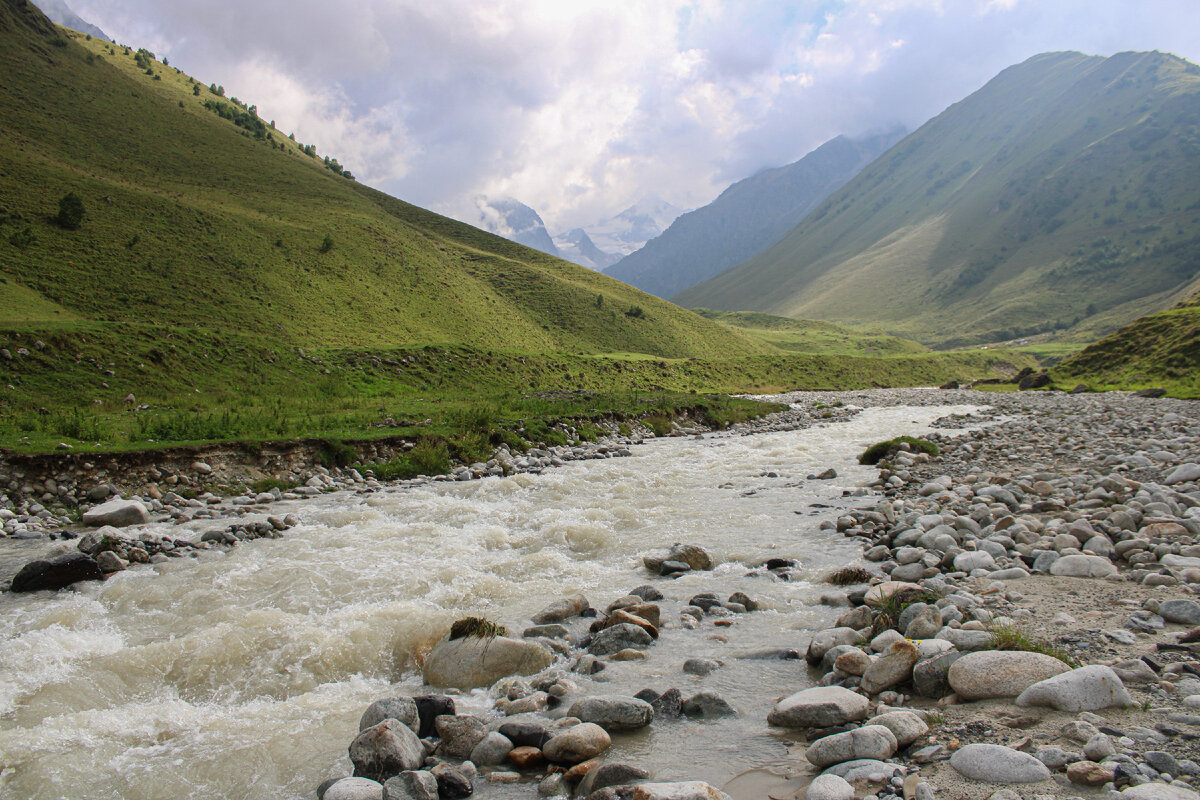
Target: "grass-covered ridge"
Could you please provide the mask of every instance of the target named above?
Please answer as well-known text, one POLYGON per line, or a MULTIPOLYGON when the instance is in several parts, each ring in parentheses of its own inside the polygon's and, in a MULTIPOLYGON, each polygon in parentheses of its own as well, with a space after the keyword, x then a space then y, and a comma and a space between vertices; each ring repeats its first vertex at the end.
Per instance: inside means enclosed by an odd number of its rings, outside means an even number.
POLYGON ((796 319, 759 312, 736 311, 727 312, 695 307, 696 314, 736 329, 786 351, 849 355, 896 355, 928 352, 928 348, 917 342, 880 333, 867 333, 821 320, 796 319))
POLYGON ((1093 389, 1162 387, 1175 397, 1200 398, 1200 292, 1173 308, 1143 317, 1114 333, 1085 348, 1059 365, 1052 373, 1057 383, 1066 386, 1083 383, 1093 389))
POLYGON ((1045 53, 1003 71, 983 88, 947 109, 872 163, 766 252, 674 298, 683 305, 760 311, 878 328, 940 347, 1012 340, 1048 331, 1088 342, 1140 316, 1172 305, 1200 286, 1200 67, 1173 55, 1154 53, 1121 53, 1108 58, 1072 53, 1045 53))
POLYGON ((465 345, 542 352, 638 352, 667 357, 725 357, 766 352, 768 347, 611 279, 386 196, 346 176, 344 169, 257 117, 255 108, 156 60, 151 54, 51 27, 33 7, 16 0, 2 0, 0 35, 0 277, 27 301, 0 306, 0 327, 75 318, 107 322, 196 326, 300 346, 364 346, 465 345), (77 230, 55 223, 59 200, 70 193, 82 200, 84 215, 77 230))

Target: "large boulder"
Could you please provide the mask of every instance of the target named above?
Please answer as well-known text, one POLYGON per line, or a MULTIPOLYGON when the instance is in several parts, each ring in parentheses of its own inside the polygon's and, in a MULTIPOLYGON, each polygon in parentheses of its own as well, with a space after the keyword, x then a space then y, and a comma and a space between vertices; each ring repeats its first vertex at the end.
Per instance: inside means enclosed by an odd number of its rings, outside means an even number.
POLYGON ((574 595, 562 599, 551 604, 533 616, 532 621, 537 625, 543 625, 561 622, 565 620, 579 615, 589 607, 587 599, 581 595, 574 595))
POLYGON ((11 591, 15 593, 42 590, 57 590, 80 581, 91 580, 103 580, 103 572, 95 559, 83 553, 76 552, 63 554, 46 559, 35 560, 24 565, 13 578, 11 584, 11 591))
POLYGON ((467 636, 459 639, 444 639, 436 645, 425 663, 423 673, 425 683, 438 687, 466 689, 489 686, 502 678, 514 675, 530 675, 548 667, 554 659, 551 651, 538 643, 500 636, 494 637, 467 636))
POLYGON ((1068 555, 1058 559, 1050 567, 1050 574, 1057 576, 1093 578, 1102 578, 1117 574, 1118 570, 1109 559, 1100 556, 1088 555, 1068 555))
POLYGON ((921 716, 911 711, 897 710, 878 715, 866 721, 864 727, 878 725, 886 727, 894 734, 899 748, 906 747, 929 731, 928 725, 921 716))
POLYGON ((810 745, 804 755, 816 767, 823 768, 836 764, 859 759, 873 759, 882 760, 890 757, 896 752, 898 745, 896 738, 888 727, 881 725, 869 725, 824 737, 810 745))
POLYGON ((769 714, 767 720, 769 725, 787 728, 831 727, 866 718, 869 702, 866 697, 841 687, 816 687, 800 691, 778 702, 769 714))
POLYGON ((395 719, 403 723, 416 733, 420 731, 417 705, 411 697, 398 696, 377 700, 370 704, 360 719, 359 728, 360 732, 376 725, 386 719, 395 719))
POLYGON ((424 747, 413 731, 406 725, 397 720, 388 718, 376 725, 361 732, 350 745, 349 754, 354 767, 354 776, 382 782, 407 770, 417 770, 422 766, 425 756, 424 747))
POLYGON ((662 783, 645 783, 633 787, 631 800, 731 800, 729 795, 707 783, 698 781, 662 783))
POLYGON ((654 711, 650 704, 640 699, 631 697, 609 696, 584 697, 572 703, 568 711, 568 716, 576 717, 582 721, 597 724, 609 732, 640 729, 648 725, 654 720, 654 711))
POLYGON ((103 526, 124 527, 132 525, 144 524, 149 522, 149 510, 140 502, 117 498, 96 506, 84 512, 82 519, 84 524, 94 526, 103 526))
POLYGON ((602 656, 611 655, 626 649, 646 646, 652 643, 653 638, 643 627, 629 623, 618 623, 599 631, 594 637, 588 648, 588 652, 596 656, 602 656))
POLYGON ((322 800, 383 800, 384 788, 381 783, 369 779, 358 777, 346 777, 335 782, 327 788, 322 796, 322 800))
POLYGON ((967 701, 1016 696, 1035 683, 1069 671, 1070 667, 1060 660, 1040 653, 1019 651, 979 651, 965 654, 953 662, 948 671, 947 678, 950 686, 960 699, 967 701))
POLYGON ((1090 665, 1075 669, 1031 685, 1017 697, 1016 704, 1023 707, 1042 706, 1073 713, 1098 710, 1112 706, 1128 707, 1134 704, 1120 677, 1108 666, 1090 665))
POLYGON ((1033 756, 1001 745, 975 743, 966 745, 955 752, 950 760, 951 766, 961 774, 969 779, 983 782, 1007 784, 1040 782, 1052 778, 1049 768, 1033 756))
POLYGON ((664 563, 673 562, 685 564, 692 570, 713 570, 714 561, 704 548, 697 545, 675 543, 664 552, 643 556, 643 563, 649 570, 655 573, 660 573, 664 563))

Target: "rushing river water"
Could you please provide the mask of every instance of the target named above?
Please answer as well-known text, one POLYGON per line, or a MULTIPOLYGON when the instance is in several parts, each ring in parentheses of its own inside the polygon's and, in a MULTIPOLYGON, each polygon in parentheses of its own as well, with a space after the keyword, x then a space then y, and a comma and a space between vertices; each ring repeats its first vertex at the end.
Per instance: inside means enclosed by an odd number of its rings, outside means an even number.
MULTIPOLYGON (((585 693, 633 693, 643 688, 717 691, 741 713, 735 718, 708 722, 661 720, 639 734, 616 736, 609 756, 647 767, 660 780, 701 779, 720 785, 747 768, 786 757, 784 742, 764 724, 774 699, 811 683, 802 661, 741 659, 738 655, 766 648, 803 648, 808 630, 829 622, 836 611, 819 605, 819 575, 858 556, 858 544, 816 526, 842 508, 871 501, 840 495, 875 475, 853 461, 867 444, 897 435, 921 433, 932 420, 970 407, 867 409, 850 421, 786 433, 657 440, 633 448, 634 457, 574 463, 543 473, 460 483, 439 483, 362 495, 345 492, 276 507, 303 520, 281 540, 257 539, 228 552, 130 570, 71 592, 0 596, 0 796, 7 798, 272 798, 309 798, 323 779, 350 773, 346 751, 363 708, 376 697, 421 691, 417 661, 457 616, 482 614, 520 631, 534 612, 565 594, 583 593, 600 609, 639 584, 652 582, 664 592, 662 634, 646 661, 617 663, 593 678, 571 675, 585 693), (680 629, 677 611, 692 593, 745 591, 765 608, 723 628, 680 629), (715 571, 671 581, 648 576, 638 555, 677 541, 701 544, 722 562, 715 571), (775 556, 799 559, 806 580, 787 582, 748 576, 748 567, 775 556), (727 665, 703 679, 680 672, 689 657, 719 658, 727 665), (833 482, 804 480, 832 465, 840 475, 833 482)), ((534 786, 481 787, 483 797, 534 797, 534 786)), ((491 707, 483 692, 459 698, 460 709, 484 714, 491 707)))

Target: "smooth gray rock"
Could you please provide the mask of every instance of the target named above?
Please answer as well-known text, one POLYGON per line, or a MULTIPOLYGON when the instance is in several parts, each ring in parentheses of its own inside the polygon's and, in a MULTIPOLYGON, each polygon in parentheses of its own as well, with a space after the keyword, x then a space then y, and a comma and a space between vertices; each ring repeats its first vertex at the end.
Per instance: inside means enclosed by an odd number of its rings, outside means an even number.
POLYGON ((403 771, 397 776, 388 779, 384 784, 383 800, 439 800, 437 779, 432 773, 424 770, 403 771))
POLYGON ((805 795, 806 800, 854 800, 854 787, 841 777, 831 774, 824 774, 816 777, 809 786, 805 795))
POLYGON ((821 663, 826 653, 835 647, 843 645, 853 645, 859 638, 858 630, 848 627, 837 627, 820 631, 813 636, 806 652, 806 661, 814 666, 821 663))
POLYGON ((600 726, 609 732, 635 730, 650 725, 654 718, 654 711, 650 704, 642 700, 631 697, 609 696, 584 697, 572 703, 568 711, 568 715, 600 726))
POLYGON ((502 678, 514 675, 530 675, 548 667, 553 662, 553 654, 545 647, 535 642, 503 637, 480 637, 470 636, 454 640, 444 639, 437 644, 426 660, 423 671, 425 683, 438 687, 466 689, 489 686, 502 678))
POLYGON ((1155 781, 1127 788, 1116 796, 1124 800, 1200 800, 1200 794, 1187 788, 1155 781))
POLYGON ((1102 578, 1117 574, 1117 568, 1106 558, 1100 556, 1084 555, 1069 555, 1061 557, 1050 566, 1049 571, 1051 575, 1069 577, 1102 578))
POLYGON ((719 789, 701 781, 689 781, 672 783, 644 783, 637 786, 633 796, 637 800, 731 800, 730 796, 719 789))
POLYGON ((1101 665, 1089 665, 1031 685, 1017 697, 1016 704, 1023 707, 1044 706, 1070 712, 1091 711, 1114 706, 1128 707, 1134 704, 1121 680, 1111 668, 1101 665))
POLYGON ((415 733, 406 725, 395 719, 386 719, 378 724, 361 732, 349 746, 349 755, 354 767, 355 777, 362 777, 381 782, 406 770, 419 769, 424 762, 425 750, 415 733))
POLYGON ((653 643, 653 638, 643 627, 630 623, 618 623, 602 630, 597 633, 588 647, 588 653, 597 656, 611 655, 625 649, 645 647, 653 643))
POLYGON ((497 732, 490 732, 477 743, 471 751, 469 760, 479 767, 493 767, 504 763, 513 749, 513 743, 505 736, 497 732))
POLYGON ((987 631, 966 630, 949 628, 945 628, 935 637, 951 642, 957 650, 963 653, 991 649, 995 643, 995 636, 987 631))
POLYGON ((836 764, 861 759, 871 759, 882 760, 890 757, 896 752, 898 745, 896 738, 888 727, 881 725, 868 725, 841 733, 824 737, 811 744, 805 752, 806 759, 819 768, 824 768, 836 764))
POLYGON ((415 733, 419 732, 420 726, 417 707, 415 702, 411 697, 403 696, 398 696, 376 700, 369 705, 360 719, 359 728, 360 732, 379 723, 388 718, 395 719, 410 727, 415 733))
POLYGON ((906 639, 914 639, 918 640, 934 638, 942 628, 942 618, 940 610, 932 606, 927 606, 912 618, 904 629, 904 635, 906 639))
POLYGON ((912 642, 902 640, 892 643, 886 654, 872 662, 863 673, 860 684, 861 688, 871 696, 906 681, 911 677, 913 667, 919 659, 918 649, 912 642))
POLYGON ((544 625, 558 623, 570 618, 577 616, 589 607, 587 599, 581 595, 573 595, 551 604, 533 616, 532 620, 535 625, 544 625))
POLYGON ((1164 480, 1165 485, 1175 485, 1180 483, 1200 481, 1200 464, 1194 463, 1183 463, 1171 470, 1164 480))
POLYGON ((322 800, 384 800, 384 788, 382 784, 376 781, 359 777, 347 777, 339 780, 328 787, 322 796, 322 800))
POLYGON ((899 710, 881 714, 867 720, 864 726, 881 725, 888 728, 893 734, 900 748, 906 747, 929 731, 927 723, 915 712, 899 710))
POLYGON ((1062 661, 1041 653, 1018 651, 981 651, 967 654, 956 660, 949 669, 947 677, 949 684, 960 699, 968 701, 1004 697, 1015 697, 1035 683, 1069 671, 1070 667, 1062 661))
POLYGON ((858 759, 851 761, 833 765, 821 773, 836 775, 852 783, 859 780, 869 780, 880 775, 885 782, 894 774, 895 770, 900 769, 897 765, 874 759, 858 759))
POLYGON ((1050 779, 1050 770, 1034 756, 1000 745, 975 743, 966 745, 955 752, 950 759, 951 766, 961 774, 969 779, 986 782, 1007 784, 1022 783, 1032 783, 1050 779))
POLYGON ((595 791, 611 786, 631 785, 647 779, 651 776, 648 771, 632 765, 620 763, 605 763, 588 771, 577 787, 575 793, 576 797, 586 797, 595 791))
POLYGON ((952 665, 965 654, 955 650, 948 651, 919 661, 913 668, 912 681, 917 694, 923 697, 932 698, 940 698, 951 692, 948 681, 948 672, 952 665))
POLYGON ((150 518, 148 509, 140 502, 117 498, 96 506, 84 512, 82 520, 85 525, 98 526, 110 525, 114 527, 123 527, 148 523, 150 518))
POLYGON ((975 569, 981 569, 993 570, 996 566, 993 556, 989 553, 982 550, 976 551, 968 551, 958 554, 953 561, 953 565, 955 570, 971 573, 975 569))
POLYGON ((843 688, 830 686, 805 689, 779 701, 768 715, 767 721, 769 725, 787 728, 830 727, 865 718, 869 707, 868 698, 843 688))
POLYGON ((1169 622, 1194 626, 1200 625, 1200 603, 1189 599, 1170 599, 1160 603, 1157 613, 1169 622))

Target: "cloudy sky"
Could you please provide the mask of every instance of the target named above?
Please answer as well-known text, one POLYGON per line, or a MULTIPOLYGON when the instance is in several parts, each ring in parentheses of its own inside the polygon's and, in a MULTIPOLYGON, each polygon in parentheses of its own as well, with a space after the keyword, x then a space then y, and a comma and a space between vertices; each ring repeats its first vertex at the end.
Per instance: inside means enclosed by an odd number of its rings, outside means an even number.
POLYGON ((1200 20, 1195 0, 795 0, 791 2, 720 0, 225 0, 67 0, 74 10, 122 43, 147 47, 203 82, 223 83, 229 93, 257 104, 262 115, 340 160, 363 181, 409 201, 468 220, 475 216, 474 196, 509 194, 537 208, 553 232, 603 219, 652 192, 684 208, 702 205, 730 183, 767 166, 789 163, 839 132, 853 135, 901 124, 914 128, 1006 67, 1042 51, 1069 49, 1105 55, 1124 50, 1164 50, 1200 62, 1200 20))

